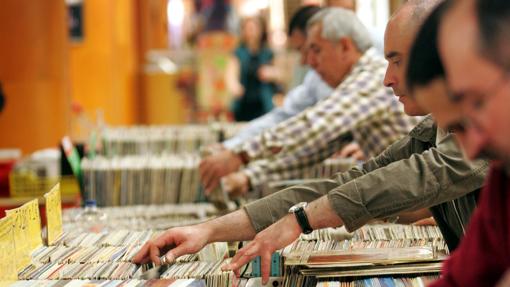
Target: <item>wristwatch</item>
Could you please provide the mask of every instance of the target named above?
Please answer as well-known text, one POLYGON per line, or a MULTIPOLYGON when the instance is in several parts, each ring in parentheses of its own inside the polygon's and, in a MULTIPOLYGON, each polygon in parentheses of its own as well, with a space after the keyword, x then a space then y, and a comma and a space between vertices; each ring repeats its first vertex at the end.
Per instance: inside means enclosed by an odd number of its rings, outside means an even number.
POLYGON ((306 202, 300 202, 293 206, 289 209, 289 213, 293 213, 296 217, 297 221, 301 228, 304 234, 308 234, 312 232, 313 230, 309 223, 306 213, 304 209, 309 204, 306 202))

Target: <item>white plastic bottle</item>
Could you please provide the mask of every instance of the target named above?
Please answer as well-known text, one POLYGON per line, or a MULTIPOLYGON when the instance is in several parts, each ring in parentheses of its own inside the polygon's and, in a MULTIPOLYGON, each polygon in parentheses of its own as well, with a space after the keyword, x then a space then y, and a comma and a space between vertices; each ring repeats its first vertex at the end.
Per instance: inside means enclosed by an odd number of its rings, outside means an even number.
POLYGON ((84 210, 75 217, 75 221, 78 226, 80 226, 83 232, 92 232, 97 233, 106 232, 107 220, 107 214, 100 211, 97 207, 95 200, 86 200, 84 210))

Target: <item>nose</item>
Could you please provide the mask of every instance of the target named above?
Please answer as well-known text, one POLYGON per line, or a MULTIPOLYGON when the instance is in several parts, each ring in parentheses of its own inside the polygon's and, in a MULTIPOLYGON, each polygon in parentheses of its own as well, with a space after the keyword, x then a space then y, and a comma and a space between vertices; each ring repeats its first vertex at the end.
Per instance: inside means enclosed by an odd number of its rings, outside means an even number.
POLYGON ((475 159, 479 155, 483 148, 486 144, 487 140, 482 130, 474 126, 470 125, 466 130, 466 132, 462 134, 457 137, 459 141, 465 152, 466 156, 470 159, 475 159))
POLYGON ((396 83, 396 79, 393 74, 389 65, 386 71, 385 76, 383 80, 383 82, 384 86, 389 87, 393 87, 396 83))
POLYGON ((307 55, 306 60, 307 58, 307 64, 309 65, 316 70, 317 70, 318 66, 318 63, 316 57, 312 54, 314 53, 308 52, 307 55))

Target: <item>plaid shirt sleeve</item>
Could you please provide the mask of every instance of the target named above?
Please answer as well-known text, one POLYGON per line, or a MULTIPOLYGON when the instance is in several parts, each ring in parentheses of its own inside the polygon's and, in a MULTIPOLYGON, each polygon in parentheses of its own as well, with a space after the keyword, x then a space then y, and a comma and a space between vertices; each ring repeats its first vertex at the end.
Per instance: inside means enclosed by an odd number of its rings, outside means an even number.
MULTIPOLYGON (((285 147, 280 153, 268 160, 254 162, 243 170, 250 179, 251 186, 255 187, 265 182, 285 179, 302 177, 302 170, 324 160, 340 149, 346 144, 352 141, 351 133, 355 133, 356 126, 372 126, 377 130, 378 123, 382 122, 384 117, 388 116, 388 111, 387 101, 370 100, 371 96, 353 93, 349 95, 332 96, 330 101, 321 102, 310 114, 310 127, 295 133, 297 137, 293 138, 297 144, 285 147), (353 97, 359 99, 353 102, 353 97)), ((388 144, 384 141, 380 141, 378 145, 373 146, 381 152, 388 144)), ((373 155, 373 150, 368 153, 373 155)))
POLYGON ((281 150, 285 146, 289 147, 295 144, 302 139, 298 136, 304 131, 312 125, 307 116, 307 109, 305 111, 291 118, 280 123, 274 127, 264 132, 252 139, 232 150, 237 153, 244 152, 248 154, 251 161, 270 157, 281 150))

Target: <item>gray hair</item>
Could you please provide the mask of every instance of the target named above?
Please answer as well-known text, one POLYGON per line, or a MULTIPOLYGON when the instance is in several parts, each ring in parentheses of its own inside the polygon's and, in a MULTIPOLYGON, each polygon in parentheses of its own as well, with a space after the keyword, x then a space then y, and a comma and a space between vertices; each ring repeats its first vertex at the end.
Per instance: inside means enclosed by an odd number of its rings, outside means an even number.
POLYGON ((337 41, 342 38, 347 37, 351 39, 360 52, 364 52, 372 46, 372 41, 369 33, 367 29, 353 12, 349 10, 341 8, 325 8, 314 15, 307 23, 307 29, 316 24, 322 24, 322 37, 330 41, 337 41))

